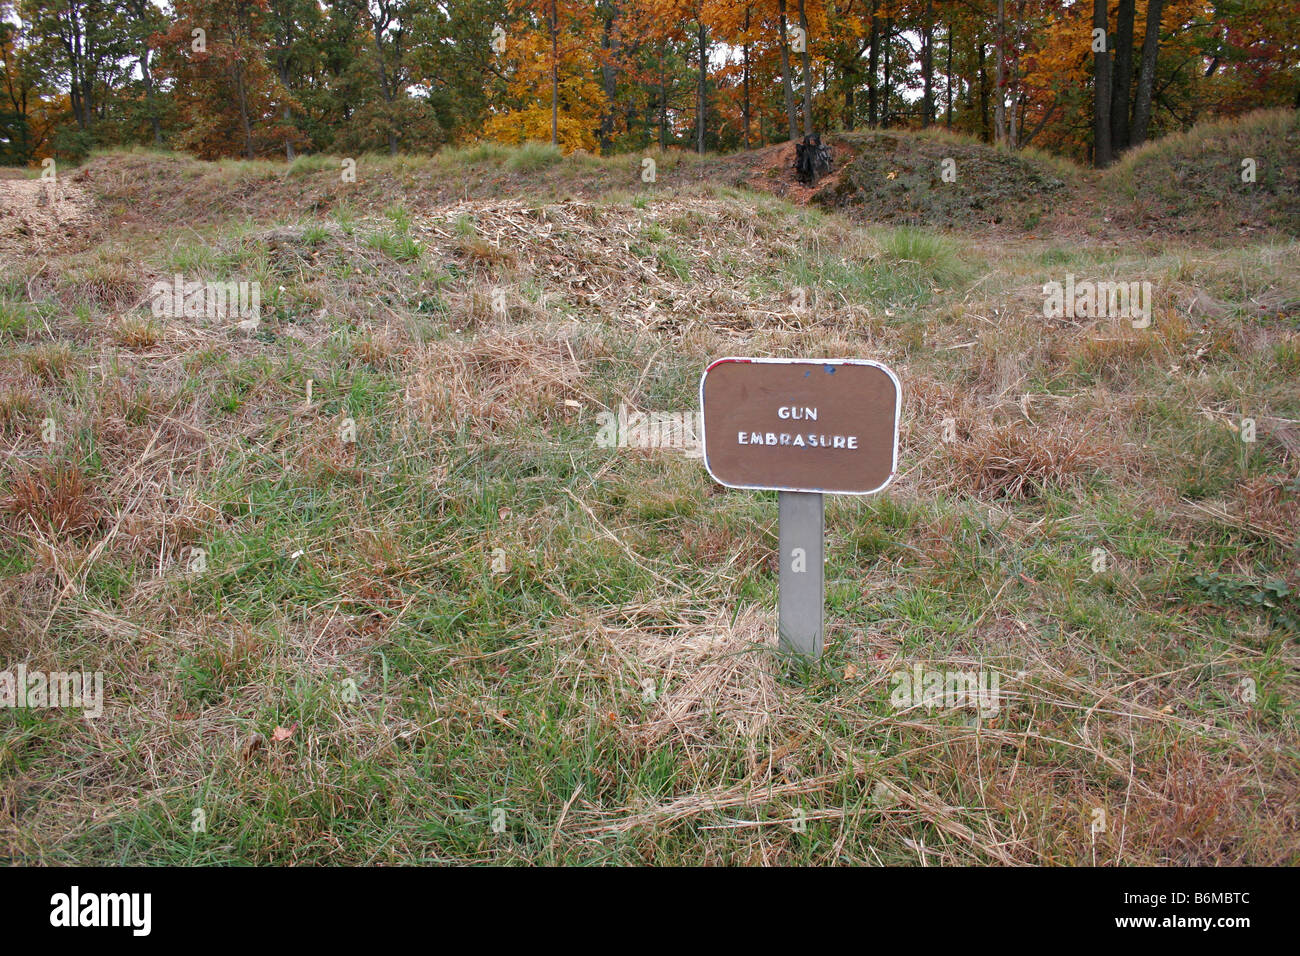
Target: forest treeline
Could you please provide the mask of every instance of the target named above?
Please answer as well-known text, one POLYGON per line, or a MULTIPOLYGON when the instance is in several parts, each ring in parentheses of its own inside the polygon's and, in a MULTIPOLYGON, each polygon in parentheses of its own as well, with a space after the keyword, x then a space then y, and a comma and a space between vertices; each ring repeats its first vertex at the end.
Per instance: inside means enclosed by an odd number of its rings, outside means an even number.
POLYGON ((0 0, 0 164, 28 165, 48 156, 77 160, 96 147, 144 144, 188 151, 201 158, 419 151, 485 138, 511 143, 536 140, 601 153, 676 147, 701 151, 745 148, 832 130, 941 126, 1013 149, 1032 146, 1102 166, 1142 141, 1205 119, 1271 106, 1300 106, 1300 4, 1263 0, 610 0, 173 0, 0 0))

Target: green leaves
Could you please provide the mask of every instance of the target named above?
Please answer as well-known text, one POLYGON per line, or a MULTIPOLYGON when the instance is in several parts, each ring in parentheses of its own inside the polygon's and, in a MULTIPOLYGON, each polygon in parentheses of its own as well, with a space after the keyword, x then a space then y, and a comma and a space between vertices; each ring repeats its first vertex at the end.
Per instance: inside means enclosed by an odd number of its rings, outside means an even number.
POLYGON ((1287 582, 1281 579, 1259 581, 1213 572, 1207 575, 1193 575, 1192 583, 1213 602, 1222 606, 1239 607, 1260 611, 1272 619, 1277 625, 1300 635, 1300 601, 1287 582))

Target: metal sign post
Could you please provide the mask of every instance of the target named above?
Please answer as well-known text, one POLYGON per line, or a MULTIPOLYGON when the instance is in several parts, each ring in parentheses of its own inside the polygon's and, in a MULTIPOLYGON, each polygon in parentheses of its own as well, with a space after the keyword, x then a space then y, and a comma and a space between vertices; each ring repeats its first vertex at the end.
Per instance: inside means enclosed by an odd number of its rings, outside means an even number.
POLYGON ((824 496, 818 492, 779 492, 778 510, 780 567, 778 578, 779 598, 778 602, 779 630, 781 645, 792 652, 816 659, 820 657, 823 645, 824 591, 824 496))
POLYGON ((816 661, 823 649, 824 593, 824 494, 874 494, 888 485, 895 475, 901 390, 893 372, 879 363, 863 360, 724 358, 712 363, 701 378, 702 440, 706 468, 715 481, 730 487, 779 491, 779 632, 783 648, 816 661))

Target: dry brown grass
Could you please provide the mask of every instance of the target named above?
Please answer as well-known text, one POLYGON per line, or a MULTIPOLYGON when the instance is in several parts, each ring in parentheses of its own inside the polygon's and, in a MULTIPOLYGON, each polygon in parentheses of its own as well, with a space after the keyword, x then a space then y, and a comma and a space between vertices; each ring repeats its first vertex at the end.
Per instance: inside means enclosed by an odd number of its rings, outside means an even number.
POLYGON ((782 692, 776 681, 776 634, 771 615, 763 609, 750 607, 738 613, 733 622, 729 614, 706 624, 671 630, 649 630, 638 628, 602 628, 598 631, 625 667, 633 673, 635 686, 641 689, 648 678, 656 689, 655 706, 649 720, 626 729, 643 746, 656 747, 669 735, 691 744, 708 743, 719 732, 732 735, 753 747, 775 713, 779 712, 782 692))
POLYGON ((352 354, 358 361, 377 367, 385 367, 394 358, 404 351, 404 346, 393 336, 385 332, 362 336, 352 343, 352 354))
MULTIPOLYGON (((856 310, 829 296, 817 309, 799 316, 784 299, 756 301, 748 288, 748 278, 771 270, 791 249, 790 237, 773 228, 768 235, 763 220, 736 200, 663 198, 644 209, 573 199, 538 208, 516 200, 467 200, 416 218, 412 228, 434 254, 467 260, 484 286, 455 327, 484 327, 491 316, 489 293, 493 285, 515 286, 528 279, 548 287, 549 292, 581 310, 603 315, 620 327, 660 334, 685 335, 697 328, 744 330, 772 325, 815 328, 824 334, 828 327, 856 324, 856 310), (673 228, 684 220, 695 225, 688 231, 673 228), (465 221, 473 223, 472 237, 464 236, 465 221), (725 246, 726 268, 720 266, 725 246)), ((519 311, 545 314, 547 302, 538 307, 511 293, 509 307, 512 319, 519 311)))
POLYGON ((464 259, 474 265, 488 269, 507 268, 513 267, 517 261, 517 257, 511 250, 502 248, 477 236, 458 237, 454 245, 455 251, 464 259))
POLYGON ((1036 428, 1020 421, 976 431, 968 441, 954 442, 950 446, 959 484, 966 492, 982 499, 1022 499, 1035 497, 1049 490, 1067 488, 1078 484, 1106 461, 1106 456, 1089 436, 1060 429, 1036 428))
POLYGON ((62 175, 53 180, 0 180, 0 252, 13 256, 34 255, 83 242, 92 219, 93 201, 84 186, 73 177, 62 175))
POLYGON ((422 348, 413 358, 411 376, 406 392, 407 409, 412 419, 427 426, 487 428, 516 425, 526 418, 536 417, 548 422, 562 414, 562 401, 582 398, 583 365, 595 356, 572 332, 548 335, 540 331, 495 333, 469 340, 449 340, 422 348))
POLYGON ((162 339, 162 331, 158 325, 149 318, 128 315, 120 318, 112 327, 112 340, 124 348, 139 351, 149 350, 158 345, 162 339))
POLYGON ((56 280, 59 299, 68 309, 90 304, 100 309, 111 310, 133 308, 139 305, 145 296, 148 286, 141 275, 137 264, 118 258, 89 260, 59 274, 56 280))
POLYGON ((1143 367, 1153 364, 1162 353, 1161 343, 1156 336, 1143 334, 1124 323, 1116 323, 1084 339, 1077 348, 1074 359, 1082 370, 1112 386, 1128 390, 1135 385, 1133 380, 1143 367))
POLYGON ((64 384, 73 366, 74 355, 71 347, 62 341, 55 343, 43 343, 22 354, 24 365, 29 373, 47 384, 55 385, 64 384))
POLYGON ((1295 480, 1273 475, 1262 475, 1237 483, 1231 496, 1223 504, 1212 502, 1184 502, 1181 509, 1190 517, 1202 520, 1208 518, 1230 526, 1240 527, 1261 538, 1269 538, 1287 546, 1294 545, 1300 536, 1300 501, 1291 487, 1295 480))
POLYGON ((35 528, 38 532, 62 537, 88 534, 98 529, 105 518, 104 504, 100 494, 91 481, 78 467, 70 465, 46 464, 13 478, 7 495, 0 504, 8 516, 11 530, 21 533, 35 528))
POLYGON ((15 430, 33 421, 38 413, 40 405, 34 394, 29 389, 18 387, 9 387, 0 391, 0 434, 15 430))

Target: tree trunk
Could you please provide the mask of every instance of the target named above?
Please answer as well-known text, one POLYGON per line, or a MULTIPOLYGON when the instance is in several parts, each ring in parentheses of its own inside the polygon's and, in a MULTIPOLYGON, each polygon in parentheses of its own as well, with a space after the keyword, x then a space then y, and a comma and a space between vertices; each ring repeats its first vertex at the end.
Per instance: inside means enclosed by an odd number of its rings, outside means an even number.
POLYGON ((868 124, 872 129, 877 127, 879 118, 878 109, 877 90, 879 55, 879 19, 876 15, 877 1, 873 0, 871 22, 871 30, 869 42, 868 65, 868 124))
POLYGON ((702 19, 698 24, 699 63, 697 99, 697 152, 702 155, 705 150, 706 108, 707 54, 707 29, 702 19))
POLYGON ((990 94, 986 66, 986 49, 982 37, 977 37, 977 49, 980 108, 981 134, 982 141, 986 143, 990 141, 989 107, 990 94))
POLYGON ((952 25, 950 21, 947 26, 946 77, 946 126, 951 130, 953 114, 953 93, 952 64, 954 37, 952 25))
POLYGON ((242 67, 236 66, 235 71, 235 82, 237 98, 240 114, 241 125, 245 140, 245 156, 249 159, 254 158, 254 153, 251 134, 251 123, 248 110, 247 93, 244 81, 242 67))
POLYGON ((995 144, 1002 147, 1006 138, 1005 99, 1005 0, 998 0, 996 11, 996 61, 994 114, 995 144))
POLYGON ((883 34, 883 81, 881 95, 881 127, 885 129, 889 128, 889 105, 891 89, 890 83, 891 79, 891 58, 890 41, 892 34, 892 18, 886 18, 883 34))
POLYGON ((551 126, 551 144, 558 147, 558 0, 552 0, 550 22, 551 52, 551 107, 552 111, 551 126))
POLYGON ((152 49, 146 45, 139 59, 144 88, 148 105, 149 118, 155 146, 162 146, 161 127, 150 64, 152 49))
POLYGON ((933 15, 932 0, 927 0, 922 33, 922 48, 921 52, 923 79, 923 109, 922 124, 923 128, 930 126, 934 112, 933 89, 933 15))
POLYGON ((746 4, 744 22, 745 42, 742 47, 743 59, 743 71, 742 78, 743 96, 742 109, 744 133, 744 143, 745 149, 751 148, 751 108, 750 85, 750 46, 748 40, 748 32, 750 28, 750 20, 751 10, 750 6, 746 4))
POLYGON ((659 148, 662 152, 666 147, 666 79, 663 64, 662 48, 661 46, 658 60, 659 70, 658 124, 658 134, 659 148))
POLYGON ((1094 36, 1100 28, 1104 39, 1099 45, 1094 38, 1094 166, 1099 169, 1108 166, 1111 161, 1110 100, 1110 61, 1108 29, 1108 0, 1094 0, 1093 25, 1094 36))
POLYGON ((391 21, 387 20, 381 23, 375 20, 372 14, 372 22, 380 84, 380 91, 388 108, 388 113, 386 118, 387 128, 386 136, 390 156, 397 155, 399 141, 395 127, 392 112, 392 107, 395 100, 394 83, 390 86, 384 55, 382 40, 383 32, 391 21))
POLYGON ((1129 146, 1130 89, 1132 82, 1132 62, 1135 10, 1136 0, 1119 0, 1117 26, 1115 37, 1113 83, 1110 112, 1111 128, 1111 146, 1116 156, 1129 146))
MULTIPOLYGON (((155 146, 162 145, 161 127, 156 94, 156 87, 152 74, 151 64, 153 49, 150 44, 150 40, 147 35, 142 42, 142 47, 138 59, 148 112, 149 120, 155 146)), ((132 0, 125 4, 132 18, 141 22, 145 21, 152 6, 149 0, 132 0)))
POLYGON ((1024 97, 1020 87, 1020 54, 1022 47, 1022 35, 1024 23, 1024 10, 1025 0, 1017 0, 1015 10, 1015 19, 1009 75, 1010 111, 1007 135, 1007 146, 1014 151, 1020 146, 1019 138, 1024 97))
MULTIPOLYGON (((293 146, 291 134, 286 133, 285 141, 286 159, 289 162, 293 162, 295 158, 295 152, 293 146)), ((282 120, 286 126, 290 126, 292 122, 290 108, 287 102, 282 107, 282 120)))
POLYGON ((857 74, 856 70, 846 68, 844 80, 844 92, 842 122, 844 129, 850 131, 854 130, 856 121, 855 82, 857 74))
POLYGON ((1132 131, 1130 137, 1132 145, 1139 145, 1146 141, 1151 112, 1152 91, 1157 60, 1160 25, 1163 4, 1163 0, 1150 0, 1147 10, 1147 19, 1134 104, 1132 131))
POLYGON ((788 120, 789 138, 792 142, 798 138, 798 125, 795 110, 795 103, 790 72, 790 62, 787 32, 786 0, 778 0, 779 21, 778 19, 780 59, 785 107, 788 120))
POLYGON ((812 90, 813 80, 811 69, 810 46, 810 40, 804 0, 798 0, 798 11, 800 26, 804 35, 804 43, 801 55, 801 68, 803 83, 803 127, 805 136, 810 136, 813 132, 812 90))
POLYGON ((89 92, 85 78, 85 56, 80 25, 75 11, 70 8, 67 12, 68 33, 64 43, 69 59, 69 85, 70 103, 79 127, 84 130, 89 127, 91 120, 91 113, 89 105, 89 92))
MULTIPOLYGON (((284 143, 287 162, 292 162, 295 158, 295 152, 293 147, 291 130, 292 122, 290 105, 287 101, 282 104, 281 115, 286 130, 284 143)), ((289 67, 286 59, 281 59, 277 69, 277 75, 287 98, 289 91, 291 76, 289 67)), ((285 49, 289 46, 286 38, 285 49)))
POLYGON ((606 108, 601 118, 599 142, 602 155, 607 155, 613 151, 613 136, 615 125, 616 96, 617 92, 617 72, 615 66, 616 44, 613 33, 613 25, 619 12, 616 4, 611 4, 607 9, 603 24, 601 45, 603 53, 601 64, 602 84, 606 99, 606 108))

